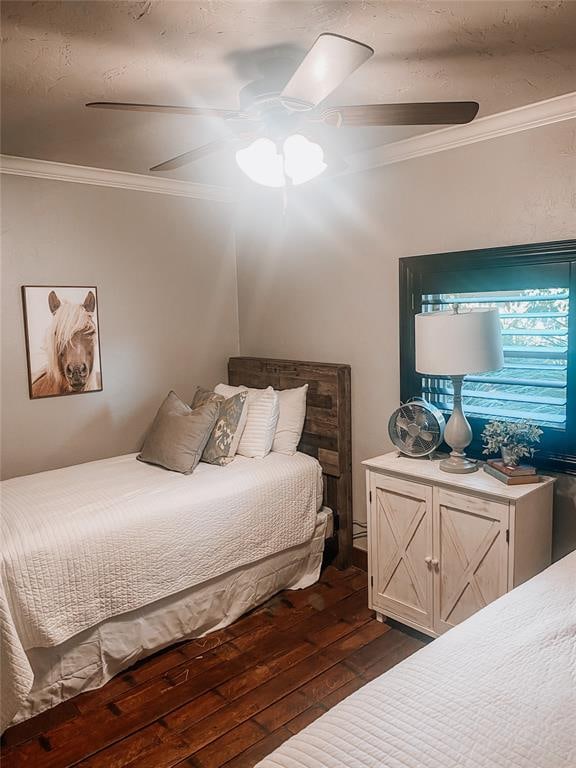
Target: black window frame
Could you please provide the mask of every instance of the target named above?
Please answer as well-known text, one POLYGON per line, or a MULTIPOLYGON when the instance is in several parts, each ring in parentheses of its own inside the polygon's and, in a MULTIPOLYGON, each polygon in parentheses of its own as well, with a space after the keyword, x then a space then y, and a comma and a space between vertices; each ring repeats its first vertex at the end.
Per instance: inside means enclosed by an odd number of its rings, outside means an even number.
MULTIPOLYGON (((399 259, 400 357, 400 398, 403 403, 415 396, 421 396, 422 377, 415 370, 415 345, 414 318, 422 309, 422 296, 427 294, 495 290, 504 290, 513 286, 517 288, 546 287, 539 284, 539 275, 546 275, 551 285, 555 272, 568 276, 570 296, 568 324, 567 391, 566 430, 542 427, 544 432, 535 460, 536 464, 544 470, 576 474, 576 239, 569 240, 405 257, 399 259), (518 284, 518 275, 521 270, 523 285, 518 284)), ((486 458, 482 453, 481 433, 488 419, 467 416, 475 436, 466 454, 476 458, 486 458)))

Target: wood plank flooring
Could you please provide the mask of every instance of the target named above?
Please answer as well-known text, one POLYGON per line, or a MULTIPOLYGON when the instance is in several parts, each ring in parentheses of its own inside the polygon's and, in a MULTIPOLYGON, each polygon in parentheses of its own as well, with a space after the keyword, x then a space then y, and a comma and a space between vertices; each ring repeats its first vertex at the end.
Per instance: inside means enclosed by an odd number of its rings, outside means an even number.
POLYGON ((67 768, 72 765, 87 768, 248 768, 355 690, 410 655, 424 644, 424 639, 377 621, 367 607, 367 575, 354 567, 342 572, 328 567, 317 584, 303 591, 286 591, 224 630, 165 650, 141 662, 96 691, 88 692, 5 732, 1 754, 3 768, 67 768))

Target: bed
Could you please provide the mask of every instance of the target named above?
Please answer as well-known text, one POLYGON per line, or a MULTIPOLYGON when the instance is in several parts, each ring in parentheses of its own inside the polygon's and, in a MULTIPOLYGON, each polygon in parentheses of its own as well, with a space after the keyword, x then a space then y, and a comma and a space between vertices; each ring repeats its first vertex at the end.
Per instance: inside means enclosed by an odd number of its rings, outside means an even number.
POLYGON ((96 688, 140 658, 180 640, 199 637, 224 626, 282 589, 307 587, 318 578, 327 540, 341 565, 347 563, 351 510, 341 487, 349 487, 350 466, 344 454, 350 442, 341 438, 349 428, 349 367, 251 358, 234 358, 229 361, 229 383, 284 388, 309 383, 306 420, 299 452, 293 456, 272 453, 262 460, 238 457, 224 468, 201 463, 192 475, 183 475, 135 461, 135 455, 121 456, 3 482, 3 528, 0 615, 2 650, 2 730, 86 690, 96 688))
POLYGON ((576 764, 576 551, 527 582, 508 593, 351 696, 259 763, 258 768, 468 768, 573 768, 576 764))

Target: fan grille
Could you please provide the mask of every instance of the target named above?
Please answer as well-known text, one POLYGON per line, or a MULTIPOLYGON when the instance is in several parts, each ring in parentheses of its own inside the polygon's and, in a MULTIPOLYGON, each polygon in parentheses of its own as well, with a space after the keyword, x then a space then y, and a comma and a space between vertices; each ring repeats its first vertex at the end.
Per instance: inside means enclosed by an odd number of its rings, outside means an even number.
POLYGON ((389 436, 393 443, 401 452, 413 457, 427 456, 435 450, 442 442, 444 429, 444 419, 441 413, 435 408, 424 402, 410 402, 403 405, 392 414, 389 423, 389 436))

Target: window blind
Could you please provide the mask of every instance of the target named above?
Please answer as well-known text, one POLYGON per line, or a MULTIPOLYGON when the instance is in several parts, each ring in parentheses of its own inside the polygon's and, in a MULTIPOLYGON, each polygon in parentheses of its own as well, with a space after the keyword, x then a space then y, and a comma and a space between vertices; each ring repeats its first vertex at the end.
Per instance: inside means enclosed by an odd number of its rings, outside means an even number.
MULTIPOLYGON (((491 307, 498 308, 503 337, 504 366, 501 370, 485 374, 466 376, 463 389, 463 402, 467 414, 487 418, 529 419, 541 425, 561 430, 566 430, 567 410, 568 326, 570 296, 568 287, 546 288, 509 291, 430 294, 422 295, 422 312, 446 311, 456 303, 461 310, 491 307)), ((453 392, 450 377, 422 377, 422 391, 424 396, 443 411, 452 412, 453 392)))

